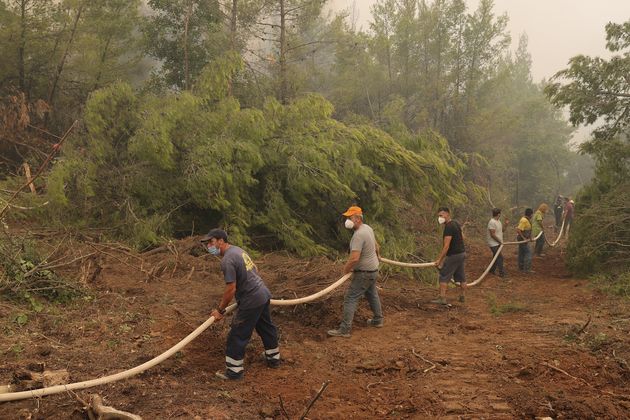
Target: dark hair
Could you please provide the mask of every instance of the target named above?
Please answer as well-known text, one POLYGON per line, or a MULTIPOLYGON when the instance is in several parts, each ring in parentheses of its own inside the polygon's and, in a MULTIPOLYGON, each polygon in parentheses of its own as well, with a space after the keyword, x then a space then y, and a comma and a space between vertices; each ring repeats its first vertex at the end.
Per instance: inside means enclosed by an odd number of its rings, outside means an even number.
POLYGON ((525 216, 530 216, 534 213, 533 212, 532 208, 527 208, 525 211, 525 216))
POLYGON ((500 214, 501 214, 501 209, 499 208, 493 208, 492 212, 492 216, 495 217, 500 214))
POLYGON ((439 207, 438 210, 438 212, 444 211, 445 212, 450 213, 450 211, 448 207, 439 207))
POLYGON ((201 239, 202 243, 204 241, 208 241, 213 238, 217 239, 223 239, 226 243, 228 242, 228 238, 227 234, 224 230, 216 228, 215 228, 211 230, 210 230, 207 235, 206 235, 201 239))

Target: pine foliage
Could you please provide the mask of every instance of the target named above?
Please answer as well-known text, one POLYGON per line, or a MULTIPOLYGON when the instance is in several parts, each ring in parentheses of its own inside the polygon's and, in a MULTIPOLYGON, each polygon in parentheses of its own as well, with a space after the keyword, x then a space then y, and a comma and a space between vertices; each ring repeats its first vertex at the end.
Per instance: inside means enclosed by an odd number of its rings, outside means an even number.
POLYGON ((229 230, 235 241, 266 247, 282 247, 300 255, 313 255, 328 252, 348 241, 342 230, 340 212, 353 202, 364 205, 378 232, 399 233, 406 247, 413 247, 413 238, 407 234, 399 213, 409 206, 422 206, 445 199, 461 204, 466 201, 466 186, 460 179, 467 165, 451 152, 445 139, 433 132, 418 136, 404 129, 395 137, 371 125, 344 123, 333 118, 334 106, 320 95, 306 95, 285 105, 270 97, 261 108, 243 109, 235 98, 227 95, 230 82, 240 67, 237 56, 229 55, 214 62, 204 70, 196 90, 162 95, 138 94, 124 82, 93 92, 85 108, 83 132, 74 138, 48 179, 48 192, 56 219, 66 223, 74 220, 110 227, 119 235, 134 240, 140 248, 158 242, 160 235, 170 235, 181 225, 222 226, 229 230))

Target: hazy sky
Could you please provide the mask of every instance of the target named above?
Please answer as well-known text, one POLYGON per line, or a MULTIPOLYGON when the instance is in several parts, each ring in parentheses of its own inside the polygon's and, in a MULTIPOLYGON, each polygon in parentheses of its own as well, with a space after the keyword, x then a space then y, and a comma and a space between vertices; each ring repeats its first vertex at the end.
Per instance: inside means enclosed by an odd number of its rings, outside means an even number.
MULTIPOLYGON (((525 32, 529 39, 529 50, 533 59, 532 71, 535 82, 550 77, 556 72, 566 67, 569 58, 579 54, 606 56, 604 25, 610 21, 620 23, 630 19, 630 0, 495 0, 495 14, 507 13, 509 20, 508 29, 512 35, 514 50, 521 34, 525 32)), ((358 24, 367 30, 370 19, 370 8, 377 0, 332 0, 333 6, 338 10, 350 8, 354 2, 359 13, 358 24)), ((478 6, 479 0, 465 0, 469 10, 473 10, 478 6)))

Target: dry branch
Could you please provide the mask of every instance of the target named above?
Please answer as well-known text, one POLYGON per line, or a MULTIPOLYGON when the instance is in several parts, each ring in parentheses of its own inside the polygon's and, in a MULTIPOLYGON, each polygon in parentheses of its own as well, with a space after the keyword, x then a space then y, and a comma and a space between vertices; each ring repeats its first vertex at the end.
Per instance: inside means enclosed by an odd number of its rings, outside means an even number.
POLYGON ((561 369, 545 362, 542 362, 541 364, 565 375, 571 378, 582 382, 587 385, 587 386, 592 387, 592 385, 582 378, 576 377, 561 369))
POLYGON ((7 202, 0 212, 0 220, 10 206, 12 202, 22 190, 37 179, 41 174, 45 168, 52 159, 57 153, 63 143, 74 128, 77 125, 78 121, 74 121, 74 122, 71 126, 64 134, 57 144, 53 147, 53 151, 50 153, 46 159, 38 169, 34 176, 26 183, 19 187, 11 197, 7 201, 7 202))
POLYGON ((284 406, 283 400, 281 395, 279 395, 279 400, 281 411, 284 417, 288 420, 290 420, 290 418, 284 406))
POLYGON ((314 404, 319 398, 326 388, 330 382, 329 379, 322 384, 322 386, 315 396, 311 401, 300 418, 300 420, 304 420, 306 417, 308 413, 314 404))
POLYGON ((417 357, 421 359, 425 362, 430 364, 432 366, 423 370, 423 373, 426 373, 431 370, 436 368, 436 364, 425 358, 419 354, 415 352, 415 348, 412 348, 412 354, 417 357))
POLYGON ((580 329, 580 330, 577 331, 576 335, 581 335, 579 334, 583 333, 590 323, 592 318, 591 317, 590 313, 588 319, 586 322, 580 329))

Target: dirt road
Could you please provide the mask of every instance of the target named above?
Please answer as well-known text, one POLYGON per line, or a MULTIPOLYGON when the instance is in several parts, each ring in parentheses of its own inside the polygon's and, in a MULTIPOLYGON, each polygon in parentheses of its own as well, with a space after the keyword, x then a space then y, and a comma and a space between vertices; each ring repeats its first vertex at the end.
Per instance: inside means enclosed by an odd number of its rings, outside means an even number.
MULTIPOLYGON (((79 392, 84 400, 92 391, 104 397, 107 404, 148 418, 246 419, 299 417, 325 381, 331 381, 307 416, 313 419, 421 418, 488 419, 550 417, 557 418, 630 418, 630 304, 592 290, 587 281, 571 278, 565 270, 560 250, 551 250, 544 259, 534 259, 535 274, 520 277, 515 271, 515 248, 507 251, 508 280, 492 277, 470 290, 465 304, 458 303, 451 291, 452 308, 430 304, 436 289, 401 274, 389 276, 380 289, 386 317, 382 330, 363 326, 370 314, 365 300, 357 314, 352 338, 326 338, 326 330, 337 325, 341 312, 343 289, 322 301, 297 307, 274 308, 273 316, 281 331, 282 368, 273 371, 265 367, 261 357, 262 345, 256 335, 247 353, 245 380, 227 384, 214 379, 214 372, 223 368, 223 348, 228 326, 226 321, 214 327, 173 358, 135 378, 79 392)), ((46 369, 67 369, 75 382, 136 366, 167 349, 201 323, 220 297, 222 286, 218 263, 209 257, 194 257, 185 253, 152 255, 140 270, 105 256, 94 263, 100 266, 99 274, 88 280, 92 298, 30 314, 28 323, 21 328, 15 324, 16 306, 0 304, 5 329, 0 342, 4 360, 0 368, 0 384, 8 383, 15 372, 31 364, 44 362, 46 369), (147 280, 146 270, 159 264, 165 267, 156 277, 147 280)), ((257 262, 275 297, 306 296, 338 278, 341 267, 323 259, 305 261, 269 254, 257 262)), ((74 395, 62 394, 41 399, 0 404, 0 418, 86 419, 74 395)), ((471 279, 477 276, 489 260, 489 249, 474 245, 466 269, 471 279)))

